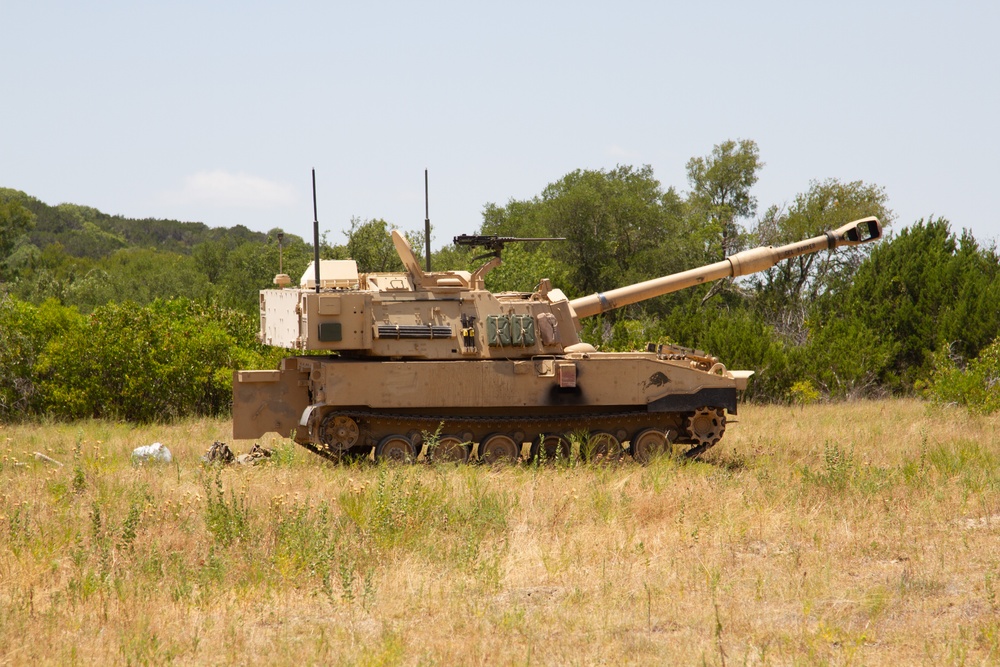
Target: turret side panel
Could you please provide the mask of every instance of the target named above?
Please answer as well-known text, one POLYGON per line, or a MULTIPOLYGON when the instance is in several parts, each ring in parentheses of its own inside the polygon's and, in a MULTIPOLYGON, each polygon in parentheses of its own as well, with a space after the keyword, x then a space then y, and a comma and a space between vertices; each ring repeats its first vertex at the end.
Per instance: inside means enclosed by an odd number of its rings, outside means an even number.
POLYGON ((261 342, 267 345, 289 349, 297 349, 297 342, 300 336, 300 317, 298 313, 298 305, 300 292, 296 290, 261 290, 260 294, 261 342))
POLYGON ((371 294, 362 292, 305 293, 301 300, 301 338, 299 342, 300 349, 311 350, 363 350, 370 349, 372 340, 370 327, 371 315, 371 294))
POLYGON ((266 344, 295 350, 342 352, 368 357, 448 360, 469 359, 529 359, 537 355, 562 353, 565 347, 577 344, 579 340, 567 302, 561 297, 553 301, 532 299, 526 294, 496 296, 488 292, 440 288, 436 291, 329 290, 318 292, 294 289, 260 291, 261 341, 266 344))

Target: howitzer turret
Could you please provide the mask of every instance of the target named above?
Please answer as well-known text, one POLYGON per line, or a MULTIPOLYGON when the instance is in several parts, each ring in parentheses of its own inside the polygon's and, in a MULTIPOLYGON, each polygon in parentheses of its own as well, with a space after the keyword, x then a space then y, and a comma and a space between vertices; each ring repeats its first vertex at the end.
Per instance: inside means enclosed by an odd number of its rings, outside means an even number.
POLYGON ((325 261, 307 268, 298 288, 260 291, 261 343, 328 355, 286 357, 278 370, 237 371, 234 376, 234 438, 255 438, 268 432, 279 433, 330 459, 355 454, 401 459, 512 461, 524 456, 557 457, 575 454, 570 435, 581 433, 579 455, 589 459, 618 458, 626 449, 639 461, 676 444, 694 456, 717 443, 725 430, 726 414, 736 414, 738 397, 753 372, 728 370, 718 359, 700 351, 666 345, 625 353, 599 352, 579 339, 580 319, 710 281, 762 271, 789 257, 878 240, 882 230, 876 218, 865 218, 812 239, 781 246, 746 250, 711 265, 572 300, 543 278, 534 292, 492 293, 485 289, 484 276, 499 264, 504 242, 553 240, 482 236, 456 236, 456 243, 485 247, 491 259, 475 271, 424 271, 403 235, 392 231, 393 242, 405 268, 405 273, 359 273, 353 260, 325 261))

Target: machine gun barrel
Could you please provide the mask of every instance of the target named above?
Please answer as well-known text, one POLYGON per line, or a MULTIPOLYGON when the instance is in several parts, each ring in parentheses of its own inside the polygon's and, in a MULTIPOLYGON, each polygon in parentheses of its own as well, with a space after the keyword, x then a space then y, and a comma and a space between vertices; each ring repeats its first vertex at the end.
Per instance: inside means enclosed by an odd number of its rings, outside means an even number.
POLYGON ((490 251, 489 255, 498 257, 505 244, 515 242, 527 242, 560 241, 566 239, 562 237, 515 237, 492 235, 473 235, 463 234, 452 238, 455 245, 466 245, 472 247, 481 247, 490 251))
POLYGON ((729 277, 737 277, 762 271, 772 267, 782 260, 827 249, 831 250, 843 246, 854 246, 874 241, 881 237, 882 231, 879 221, 874 216, 851 222, 837 229, 809 239, 777 247, 767 246, 742 251, 719 262, 670 275, 572 300, 569 302, 577 318, 588 317, 693 286, 729 277))

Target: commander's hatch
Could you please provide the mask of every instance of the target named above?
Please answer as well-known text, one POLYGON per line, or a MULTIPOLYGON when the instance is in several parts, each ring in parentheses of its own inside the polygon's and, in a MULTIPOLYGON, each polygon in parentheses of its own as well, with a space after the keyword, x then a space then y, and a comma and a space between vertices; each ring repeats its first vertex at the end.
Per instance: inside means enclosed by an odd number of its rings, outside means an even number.
POLYGON ((395 248, 406 270, 413 277, 415 282, 419 284, 423 273, 418 260, 409 243, 405 237, 399 230, 393 229, 391 232, 391 237, 395 248))
POLYGON ((421 268, 420 264, 408 241, 402 233, 394 229, 391 233, 393 244, 416 289, 436 290, 443 287, 447 291, 452 291, 456 289, 469 289, 471 276, 467 271, 424 272, 421 268))

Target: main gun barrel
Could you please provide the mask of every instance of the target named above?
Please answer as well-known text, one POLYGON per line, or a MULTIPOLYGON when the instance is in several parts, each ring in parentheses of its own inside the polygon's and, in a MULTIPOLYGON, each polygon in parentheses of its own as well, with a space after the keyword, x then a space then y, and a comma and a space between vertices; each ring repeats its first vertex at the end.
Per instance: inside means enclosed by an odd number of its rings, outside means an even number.
POLYGON ((652 298, 723 278, 742 276, 765 270, 774 266, 781 260, 843 246, 854 246, 874 241, 882 236, 881 225, 876 217, 867 217, 847 224, 837 229, 809 239, 777 247, 767 246, 742 251, 713 264, 572 300, 569 303, 578 318, 588 317, 652 298))

